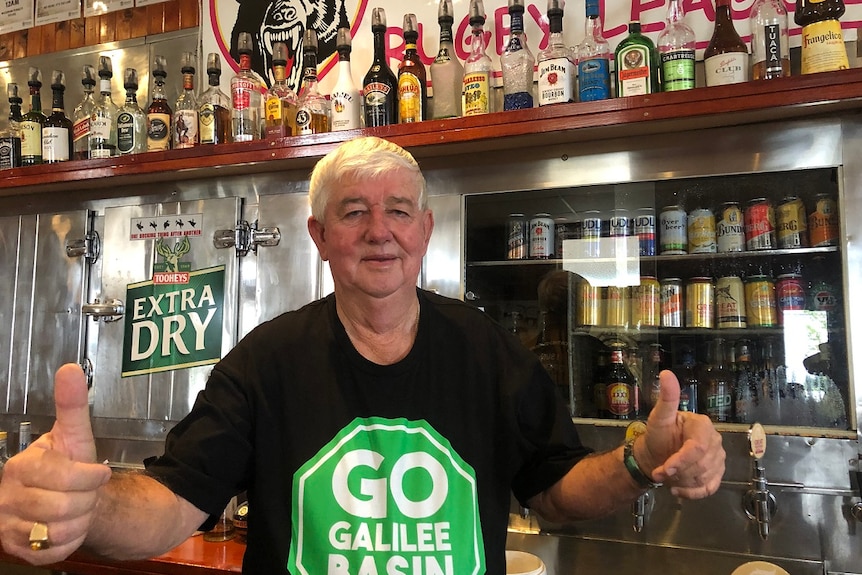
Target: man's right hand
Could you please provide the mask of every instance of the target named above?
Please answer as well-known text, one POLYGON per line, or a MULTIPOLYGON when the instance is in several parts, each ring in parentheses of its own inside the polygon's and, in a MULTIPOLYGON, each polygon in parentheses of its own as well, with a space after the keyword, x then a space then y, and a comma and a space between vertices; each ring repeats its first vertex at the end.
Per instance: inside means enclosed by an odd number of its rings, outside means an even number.
POLYGON ((80 367, 74 364, 66 364, 56 372, 54 394, 56 409, 56 420, 52 429, 32 443, 30 447, 7 461, 0 484, 0 541, 6 552, 38 565, 52 563, 64 559, 83 544, 98 510, 99 489, 109 481, 112 472, 108 466, 96 462, 96 449, 90 421, 86 380, 80 367), (29 541, 30 531, 36 521, 48 526, 49 548, 37 551, 31 549, 29 541))

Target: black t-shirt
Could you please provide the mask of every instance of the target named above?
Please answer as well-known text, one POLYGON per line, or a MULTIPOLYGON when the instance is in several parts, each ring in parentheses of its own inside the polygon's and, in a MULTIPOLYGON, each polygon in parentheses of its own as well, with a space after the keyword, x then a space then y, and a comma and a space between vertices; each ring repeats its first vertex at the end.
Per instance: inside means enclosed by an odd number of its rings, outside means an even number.
POLYGON ((244 559, 244 574, 357 572, 359 568, 401 572, 439 572, 504 574, 504 554, 510 492, 523 502, 556 482, 589 450, 582 446, 562 401, 536 357, 480 311, 464 303, 419 290, 421 313, 416 343, 405 359, 386 367, 369 362, 355 350, 337 317, 333 295, 264 323, 244 338, 216 367, 189 415, 168 434, 165 453, 147 471, 199 508, 217 516, 232 495, 245 489, 249 496, 248 544, 244 559))

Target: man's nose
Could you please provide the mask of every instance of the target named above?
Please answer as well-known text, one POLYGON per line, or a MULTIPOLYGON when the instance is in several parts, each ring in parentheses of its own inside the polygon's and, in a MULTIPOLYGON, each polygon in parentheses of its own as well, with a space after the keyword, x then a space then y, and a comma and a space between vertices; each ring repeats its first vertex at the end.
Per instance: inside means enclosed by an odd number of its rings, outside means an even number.
POLYGON ((391 236, 391 232, 387 215, 386 210, 378 208, 374 208, 370 212, 369 222, 367 232, 368 238, 372 241, 381 241, 389 239, 391 236))

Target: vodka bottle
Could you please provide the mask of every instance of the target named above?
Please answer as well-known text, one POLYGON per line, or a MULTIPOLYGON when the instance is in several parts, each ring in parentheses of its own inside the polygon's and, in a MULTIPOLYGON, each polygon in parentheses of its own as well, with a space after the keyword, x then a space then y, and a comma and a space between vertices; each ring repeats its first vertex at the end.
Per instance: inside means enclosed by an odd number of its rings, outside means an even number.
POLYGON ((21 106, 22 100, 18 95, 18 87, 16 83, 7 83, 7 94, 10 107, 10 111, 6 128, 0 134, 0 169, 7 169, 21 167, 21 145, 20 122, 22 118, 21 113, 21 106))
POLYGON ((346 27, 340 27, 337 32, 336 48, 338 55, 338 74, 336 82, 330 97, 331 105, 331 123, 332 131, 340 131, 361 128, 361 98, 359 90, 353 79, 350 62, 351 46, 350 28, 346 27))
POLYGON ((194 55, 189 52, 184 52, 182 56, 181 72, 183 76, 183 92, 178 96, 173 117, 173 148, 178 149, 194 147, 198 142, 198 104, 194 89, 194 78, 195 74, 194 55))
POLYGON ((578 47, 578 100, 583 101, 595 101, 611 98, 610 65, 611 54, 609 44, 602 34, 602 21, 600 17, 598 0, 586 0, 585 36, 583 41, 578 47))
POLYGON ((533 108, 533 74, 535 59, 528 46, 523 23, 524 4, 522 0, 508 0, 508 11, 510 18, 510 34, 509 41, 503 53, 500 57, 503 85, 503 110, 509 110, 533 108))
POLYGON ((265 139, 275 139, 295 135, 295 123, 297 107, 297 96, 286 82, 287 46, 282 42, 276 42, 273 46, 272 66, 274 82, 264 96, 265 121, 265 139))
POLYGON ((260 85, 256 76, 251 70, 251 59, 253 52, 252 35, 246 32, 239 33, 237 49, 240 56, 239 70, 231 80, 232 116, 232 136, 234 142, 242 142, 255 140, 260 138, 260 123, 261 95, 259 89, 260 85))
POLYGON ((433 97, 431 101, 432 117, 438 119, 461 116, 461 94, 463 75, 463 68, 455 53, 453 42, 452 28, 454 21, 452 0, 440 0, 438 8, 438 21, 440 28, 440 36, 438 53, 430 67, 431 80, 433 91, 433 97))
POLYGON ((658 37, 658 48, 659 52, 662 90, 666 92, 691 89, 695 87, 695 44, 696 38, 694 32, 686 23, 682 0, 670 0, 667 13, 665 27, 658 37))
POLYGON ((31 99, 30 110, 23 116, 20 124, 22 145, 22 165, 27 166, 41 164, 43 160, 42 151, 42 130, 45 120, 42 110, 40 90, 42 85, 41 71, 37 68, 30 66, 28 85, 31 99))
POLYGON ((98 73, 100 80, 100 97, 96 102, 96 106, 91 117, 90 158, 108 158, 117 155, 117 117, 120 110, 112 100, 111 89, 111 83, 113 74, 111 58, 107 56, 100 56, 98 73))
POLYGON ((427 84, 425 67, 418 55, 416 44, 418 37, 418 27, 415 14, 405 14, 402 27, 405 44, 405 52, 401 63, 398 68, 398 89, 399 123, 415 123, 427 119, 427 84))
POLYGON ((802 57, 801 70, 802 74, 848 69, 849 67, 847 52, 844 42, 841 25, 839 19, 845 12, 846 8, 843 0, 795 0, 794 22, 802 27, 802 57))
POLYGON ((90 122, 93 110, 95 109, 95 101, 93 95, 94 88, 96 84, 96 76, 94 67, 89 65, 83 65, 82 79, 81 81, 84 92, 83 98, 73 111, 73 159, 79 160, 89 158, 90 122))
POLYGON ((207 61, 208 89, 201 94, 199 112, 199 139, 201 144, 215 144, 232 142, 231 125, 231 104, 230 99, 220 88, 221 65, 218 53, 208 53, 207 61))
POLYGON ((126 68, 124 75, 124 88, 126 92, 126 98, 117 118, 117 148, 120 155, 141 153, 147 151, 147 138, 146 115, 139 105, 137 99, 137 91, 139 86, 137 70, 133 68, 126 68))
POLYGON ((731 0, 716 0, 716 12, 714 29, 712 37, 704 53, 704 67, 707 86, 716 86, 743 82, 747 81, 749 72, 748 55, 747 47, 740 37, 734 26, 731 11, 731 0))
POLYGON ((486 17, 482 0, 470 0, 469 11, 469 23, 472 28, 471 45, 471 52, 465 63, 462 90, 462 109, 464 117, 483 114, 493 111, 491 88, 492 63, 486 52, 486 44, 484 32, 486 17))
POLYGON ((365 76, 363 82, 365 127, 374 127, 394 124, 398 123, 397 110, 397 80, 386 62, 385 37, 387 26, 385 11, 381 8, 373 8, 371 26, 373 37, 373 60, 371 66, 365 76))
POLYGON ((160 151, 169 150, 171 145, 171 136, 172 110, 166 99, 164 84, 167 76, 166 67, 166 60, 164 56, 157 55, 154 60, 152 73, 154 85, 150 104, 147 109, 147 151, 160 151))
POLYGON ((59 70, 54 70, 52 74, 52 113, 46 118, 42 132, 42 150, 44 163, 53 163, 71 160, 73 126, 72 122, 65 114, 64 96, 65 88, 65 74, 59 70))
POLYGON ((319 91, 317 72, 317 55, 318 47, 316 31, 306 28, 303 46, 303 79, 297 107, 296 124, 298 134, 303 135, 330 132, 329 104, 324 96, 319 91))
POLYGON ((641 33, 641 25, 637 20, 629 23, 629 35, 618 44, 615 53, 616 90, 618 97, 655 93, 660 90, 658 74, 659 63, 656 48, 652 41, 641 33))
POLYGON ((751 9, 749 18, 751 34, 752 64, 752 79, 757 80, 790 76, 790 61, 788 35, 788 16, 782 0, 756 0, 751 9))
POLYGON ((548 0, 547 15, 549 22, 550 35, 547 48, 538 53, 538 94, 539 106, 543 106, 556 103, 575 102, 575 75, 576 67, 575 56, 570 48, 564 44, 562 31, 563 13, 563 2, 559 0, 548 0))

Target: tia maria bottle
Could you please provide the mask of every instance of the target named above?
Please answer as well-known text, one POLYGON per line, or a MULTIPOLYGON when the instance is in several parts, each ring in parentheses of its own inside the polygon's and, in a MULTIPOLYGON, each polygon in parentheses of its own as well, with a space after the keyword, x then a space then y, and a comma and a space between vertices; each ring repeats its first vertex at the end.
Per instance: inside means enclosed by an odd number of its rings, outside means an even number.
POLYGON ((387 24, 385 11, 381 8, 374 8, 372 12, 371 28, 373 35, 373 62, 363 80, 365 127, 374 127, 394 124, 398 123, 397 108, 397 79, 386 62, 385 47, 385 35, 387 24))

